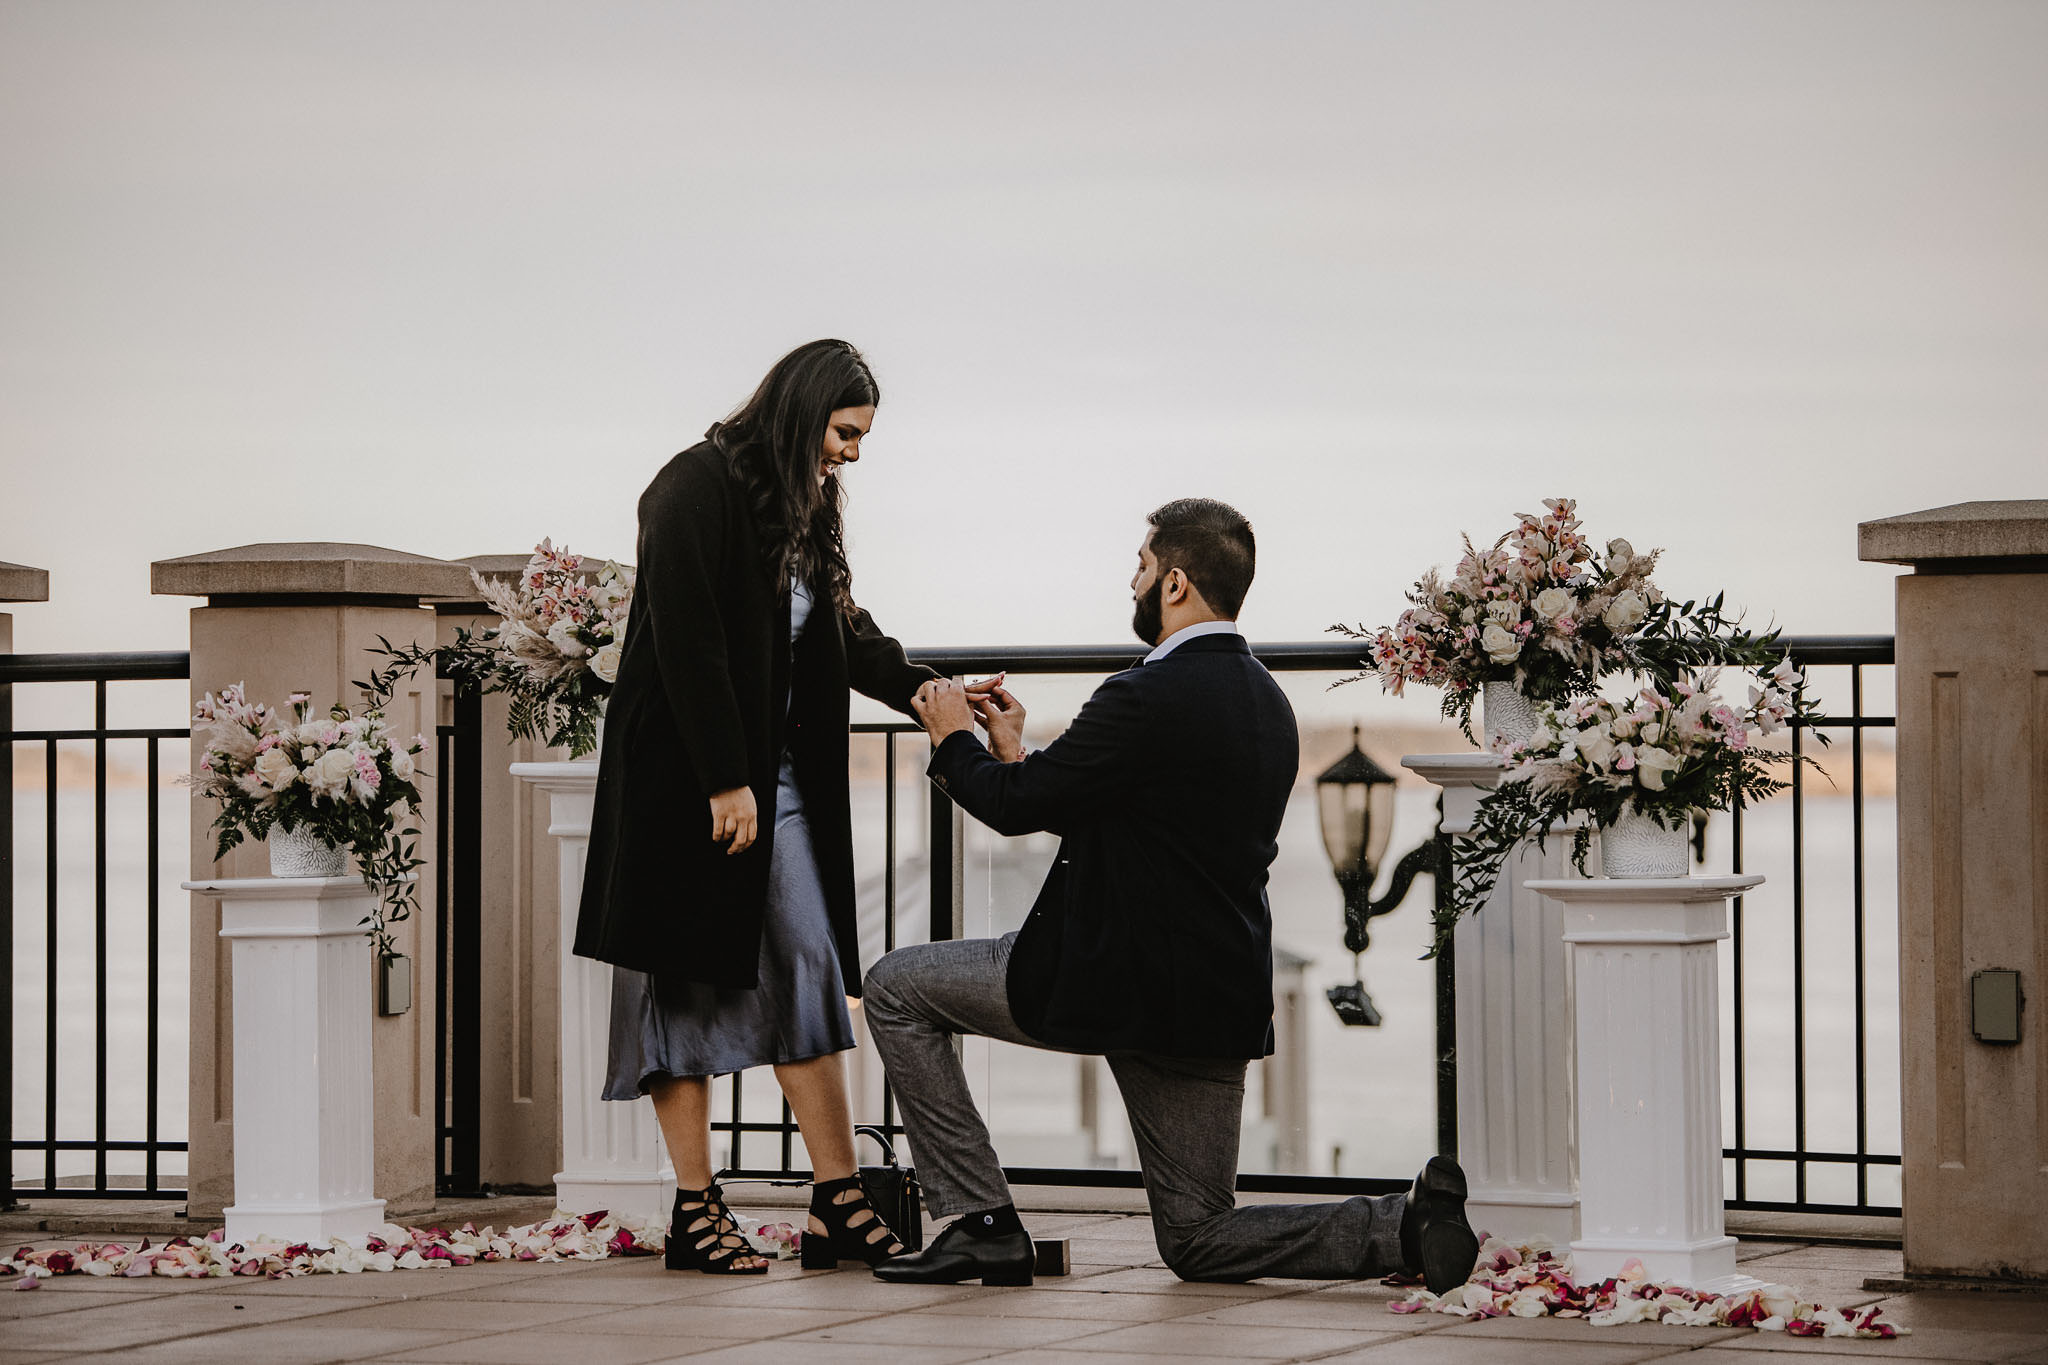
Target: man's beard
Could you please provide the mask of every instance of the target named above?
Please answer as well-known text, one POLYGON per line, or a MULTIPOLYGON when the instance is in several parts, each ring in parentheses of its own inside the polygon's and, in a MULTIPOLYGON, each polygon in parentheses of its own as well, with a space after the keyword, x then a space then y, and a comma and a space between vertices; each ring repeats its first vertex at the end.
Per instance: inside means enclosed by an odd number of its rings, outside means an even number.
POLYGON ((1132 627, 1138 638, 1149 646, 1155 647, 1159 644, 1163 625, 1163 577, 1156 579, 1151 589, 1136 602, 1132 623, 1132 627))

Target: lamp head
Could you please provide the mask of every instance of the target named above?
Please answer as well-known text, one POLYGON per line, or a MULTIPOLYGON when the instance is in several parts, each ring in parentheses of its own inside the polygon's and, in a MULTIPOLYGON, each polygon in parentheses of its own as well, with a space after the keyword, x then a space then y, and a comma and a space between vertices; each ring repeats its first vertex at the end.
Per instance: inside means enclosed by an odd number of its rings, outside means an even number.
POLYGON ((1391 832, 1395 778, 1363 752, 1359 744, 1360 728, 1354 725, 1351 749, 1315 779, 1322 839, 1333 869, 1340 878, 1362 876, 1368 884, 1382 862, 1391 832))

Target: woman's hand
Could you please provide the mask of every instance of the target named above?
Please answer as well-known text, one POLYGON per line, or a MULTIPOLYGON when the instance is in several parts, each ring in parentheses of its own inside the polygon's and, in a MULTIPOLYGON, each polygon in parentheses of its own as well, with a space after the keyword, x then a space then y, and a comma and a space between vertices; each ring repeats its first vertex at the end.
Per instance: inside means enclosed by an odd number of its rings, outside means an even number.
POLYGON ((1022 734, 1026 712, 1022 703, 1000 686, 993 686, 983 695, 971 698, 971 703, 979 720, 988 733, 991 752, 1002 762, 1018 762, 1025 756, 1022 734))
POLYGON ((758 833, 758 814, 754 793, 747 786, 716 793, 710 797, 712 840, 716 843, 730 843, 729 855, 742 853, 754 843, 758 833))
POLYGON ((972 730, 974 724, 972 708, 962 684, 953 679, 934 679, 924 683, 913 698, 911 705, 916 717, 925 728, 934 746, 940 744, 953 733, 972 730))

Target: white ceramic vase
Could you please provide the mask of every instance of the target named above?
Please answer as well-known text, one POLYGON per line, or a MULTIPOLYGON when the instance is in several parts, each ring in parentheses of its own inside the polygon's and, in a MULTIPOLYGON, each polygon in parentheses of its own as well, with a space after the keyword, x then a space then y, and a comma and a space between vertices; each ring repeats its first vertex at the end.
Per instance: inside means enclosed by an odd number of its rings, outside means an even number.
POLYGON ((329 844, 304 826, 287 831, 280 825, 272 827, 267 838, 271 876, 278 878, 336 877, 346 874, 348 851, 329 844))
POLYGON ((1481 730, 1488 748, 1499 748, 1509 743, 1526 742, 1533 733, 1536 722, 1536 712, 1530 699, 1510 681, 1483 682, 1481 692, 1481 730))
POLYGON ((1602 873, 1608 878, 1657 879, 1683 878, 1689 875, 1688 831, 1684 823, 1671 829, 1631 808, 1625 811, 1616 823, 1600 831, 1602 873))

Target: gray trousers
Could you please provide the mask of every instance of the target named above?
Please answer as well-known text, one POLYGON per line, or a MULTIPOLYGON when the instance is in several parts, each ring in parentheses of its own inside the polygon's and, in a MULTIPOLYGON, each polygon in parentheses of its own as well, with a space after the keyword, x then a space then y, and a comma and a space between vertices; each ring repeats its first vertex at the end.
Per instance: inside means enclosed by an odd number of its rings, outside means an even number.
MULTIPOLYGON (((1297 1205, 1234 1206, 1246 1061, 1121 1052, 1106 1054, 1131 1122, 1160 1256, 1177 1275, 1186 1280, 1241 1281, 1263 1276, 1342 1279, 1382 1276, 1401 1269, 1399 1230, 1406 1194, 1297 1205)), ((1044 1049, 1016 1025, 1007 1000, 1006 973, 1014 934, 991 940, 963 940, 902 948, 883 957, 866 976, 864 1010, 900 1109, 928 1206, 941 1219, 1007 1205, 1013 1200, 951 1038, 967 1033, 1044 1049)))

